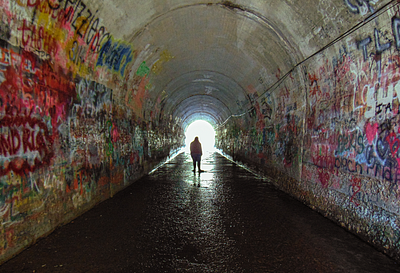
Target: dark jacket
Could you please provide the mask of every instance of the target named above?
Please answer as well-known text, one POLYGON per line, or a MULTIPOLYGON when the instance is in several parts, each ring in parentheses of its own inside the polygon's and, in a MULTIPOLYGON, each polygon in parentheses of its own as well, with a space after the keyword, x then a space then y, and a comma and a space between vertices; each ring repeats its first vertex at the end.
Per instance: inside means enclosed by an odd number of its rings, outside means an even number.
POLYGON ((202 150, 201 143, 197 140, 193 140, 195 141, 191 142, 190 147, 191 154, 198 154, 202 155, 202 150))

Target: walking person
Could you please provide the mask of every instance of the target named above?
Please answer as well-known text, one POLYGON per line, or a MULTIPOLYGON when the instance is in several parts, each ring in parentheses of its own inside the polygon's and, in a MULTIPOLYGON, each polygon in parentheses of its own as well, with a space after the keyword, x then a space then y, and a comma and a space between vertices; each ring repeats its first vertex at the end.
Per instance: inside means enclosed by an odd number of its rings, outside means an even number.
POLYGON ((197 164, 198 170, 199 172, 203 172, 200 167, 201 164, 200 164, 202 153, 202 147, 200 142, 199 141, 198 137, 195 137, 194 141, 192 143, 191 141, 190 148, 191 155, 193 162, 193 172, 197 171, 196 170, 196 162, 197 164))

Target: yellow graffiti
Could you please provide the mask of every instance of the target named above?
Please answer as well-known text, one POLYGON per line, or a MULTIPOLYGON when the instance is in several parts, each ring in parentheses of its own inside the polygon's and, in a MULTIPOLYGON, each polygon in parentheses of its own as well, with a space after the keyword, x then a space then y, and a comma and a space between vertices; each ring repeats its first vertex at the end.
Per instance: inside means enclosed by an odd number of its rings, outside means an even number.
POLYGON ((25 3, 22 3, 21 0, 17 0, 17 4, 22 7, 26 7, 27 5, 26 0, 25 3))
POLYGON ((158 74, 162 71, 164 63, 168 62, 169 61, 174 58, 176 57, 172 56, 168 50, 163 50, 160 55, 160 59, 153 64, 152 69, 151 69, 154 74, 158 74))

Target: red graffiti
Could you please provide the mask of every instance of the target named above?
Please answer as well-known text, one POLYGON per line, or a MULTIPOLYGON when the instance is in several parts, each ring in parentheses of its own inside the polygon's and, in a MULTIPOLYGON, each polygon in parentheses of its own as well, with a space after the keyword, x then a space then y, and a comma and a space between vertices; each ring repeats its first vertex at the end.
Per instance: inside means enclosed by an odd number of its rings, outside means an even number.
POLYGON ((275 75, 278 80, 281 78, 281 72, 280 68, 278 68, 275 75))
POLYGON ((395 133, 390 133, 386 138, 386 140, 388 143, 390 147, 390 152, 391 150, 392 156, 398 157, 397 156, 397 152, 400 147, 400 141, 395 133))
POLYGON ((350 202, 352 202, 357 206, 361 205, 358 202, 354 201, 354 199, 356 196, 361 190, 361 180, 362 179, 353 177, 351 181, 352 183, 353 192, 352 196, 350 200, 350 202))
POLYGON ((381 87, 385 90, 387 90, 390 86, 399 82, 400 78, 400 57, 396 55, 393 55, 388 58, 385 66, 382 66, 383 71, 382 72, 382 83, 381 87))
POLYGON ((335 72, 335 79, 339 82, 343 80, 349 80, 348 77, 348 76, 352 74, 348 73, 350 72, 350 67, 352 63, 352 59, 349 57, 344 55, 343 57, 343 61, 338 64, 335 68, 334 70, 335 72))
POLYGON ((330 174, 323 169, 318 169, 318 172, 319 180, 323 188, 327 188, 329 184, 330 176, 330 174))
POLYGON ((371 124, 368 122, 367 121, 365 130, 368 141, 369 144, 371 145, 374 139, 377 134, 379 125, 377 123, 373 124, 371 124))
POLYGON ((2 87, 6 87, 7 90, 15 92, 22 90, 25 92, 30 92, 42 90, 45 87, 64 93, 69 97, 70 95, 75 96, 75 84, 68 79, 60 69, 54 69, 52 65, 48 62, 45 62, 39 65, 37 63, 35 57, 32 53, 25 51, 20 54, 16 53, 12 50, 0 48, 0 63, 7 67, 6 72, 4 72, 6 79, 6 81, 2 83, 2 87))
POLYGON ((111 131, 112 140, 114 143, 118 142, 119 138, 120 138, 120 134, 118 129, 116 125, 114 124, 116 123, 113 123, 111 131))
POLYGON ((333 169, 335 165, 335 158, 330 145, 324 144, 313 144, 311 148, 311 158, 314 165, 319 167, 322 168, 333 169))
POLYGON ((44 166, 49 166, 54 155, 53 146, 52 148, 53 139, 50 135, 47 127, 45 123, 38 119, 25 114, 16 114, 10 108, 6 116, 0 120, 0 156, 2 157, 3 168, 0 169, 0 176, 3 176, 12 171, 17 174, 22 174, 35 171, 37 169, 44 166))
MULTIPOLYGON (((55 69, 50 62, 44 61, 45 62, 38 61, 32 53, 25 51, 18 54, 11 49, 0 48, 0 63, 4 64, 5 68, 3 71, 4 80, 0 85, 0 111, 4 111, 8 105, 20 110, 23 109, 34 109, 32 113, 36 115, 51 117, 52 128, 56 128, 59 120, 64 120, 68 113, 68 106, 76 96, 75 83, 68 78, 60 68, 55 69)), ((53 133, 57 134, 57 130, 53 133)))
POLYGON ((318 79, 316 75, 314 74, 309 74, 310 86, 310 95, 315 96, 315 95, 319 95, 321 93, 320 90, 320 86, 318 84, 318 79))
POLYGON ((50 54, 55 54, 57 47, 57 42, 55 38, 48 34, 45 30, 43 26, 38 27, 35 25, 30 25, 24 18, 22 27, 18 28, 22 33, 22 44, 25 49, 34 49, 40 51, 44 51, 50 54))

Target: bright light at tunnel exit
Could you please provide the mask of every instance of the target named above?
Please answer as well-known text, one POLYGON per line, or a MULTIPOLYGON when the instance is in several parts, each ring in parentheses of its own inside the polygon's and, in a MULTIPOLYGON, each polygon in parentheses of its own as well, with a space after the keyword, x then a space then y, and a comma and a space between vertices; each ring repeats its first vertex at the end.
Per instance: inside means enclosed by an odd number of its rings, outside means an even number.
POLYGON ((204 154, 207 152, 213 152, 215 149, 215 131, 211 124, 203 120, 199 120, 190 124, 187 128, 185 134, 186 139, 185 143, 186 145, 185 150, 186 152, 190 152, 190 144, 194 139, 197 135, 199 138, 199 140, 202 145, 203 153, 204 154))

